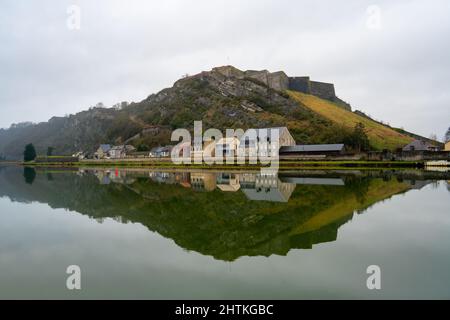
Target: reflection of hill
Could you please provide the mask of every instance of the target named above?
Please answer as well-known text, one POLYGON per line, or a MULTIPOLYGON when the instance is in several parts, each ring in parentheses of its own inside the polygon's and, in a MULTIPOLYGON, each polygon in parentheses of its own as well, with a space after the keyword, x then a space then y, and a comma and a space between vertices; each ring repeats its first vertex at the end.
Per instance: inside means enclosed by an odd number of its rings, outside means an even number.
POLYGON ((96 176, 89 174, 79 175, 73 172, 51 173, 38 172, 32 184, 26 183, 22 168, 9 167, 0 171, 0 196, 7 196, 14 200, 22 202, 36 201, 49 204, 52 208, 66 208, 97 219, 109 217, 120 217, 124 221, 138 222, 166 237, 173 239, 179 246, 224 260, 233 260, 241 256, 285 254, 292 248, 311 248, 313 244, 336 240, 338 228, 352 217, 353 212, 363 210, 367 207, 394 194, 408 190, 409 184, 393 179, 358 177, 345 177, 345 185, 299 185, 293 191, 289 201, 285 203, 249 200, 243 192, 223 192, 218 189, 208 192, 196 192, 179 184, 158 183, 149 178, 149 174, 131 179, 127 178, 128 184, 118 183, 100 184, 96 176))
POLYGON ((340 225, 346 222, 352 217, 352 212, 357 211, 361 211, 381 200, 388 198, 393 195, 405 191, 405 183, 400 183, 395 180, 390 181, 387 183, 381 179, 374 179, 370 181, 370 186, 364 196, 362 202, 355 193, 347 193, 341 200, 315 215, 304 223, 294 228, 291 233, 293 235, 306 234, 337 223, 340 225))

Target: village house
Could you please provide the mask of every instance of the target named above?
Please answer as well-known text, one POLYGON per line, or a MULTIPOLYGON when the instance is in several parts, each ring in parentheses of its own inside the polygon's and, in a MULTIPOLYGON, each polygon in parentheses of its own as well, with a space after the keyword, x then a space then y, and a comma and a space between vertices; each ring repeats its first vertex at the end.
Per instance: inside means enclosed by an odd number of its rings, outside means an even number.
POLYGON ((270 151, 273 153, 279 151, 280 147, 289 146, 295 146, 296 143, 294 139, 287 128, 288 127, 274 127, 272 128, 268 128, 250 129, 245 132, 240 142, 242 147, 244 147, 246 157, 247 156, 256 156, 259 151, 259 155, 270 155, 270 151), (274 136, 278 136, 278 143, 272 140, 274 136), (256 138, 254 135, 256 132, 256 138))
POLYGON ((72 153, 72 157, 77 158, 79 159, 77 160, 82 160, 86 158, 86 155, 81 151, 73 154, 72 153))
POLYGON ((209 141, 202 141, 193 144, 191 149, 188 142, 186 146, 177 146, 177 153, 181 157, 183 153, 185 157, 193 156, 195 158, 199 157, 204 159, 213 158, 218 156, 227 157, 240 155, 244 154, 246 157, 250 155, 257 156, 258 149, 262 155, 268 154, 270 149, 277 152, 281 146, 288 146, 295 145, 295 141, 289 131, 286 127, 275 127, 271 128, 248 129, 242 137, 222 137, 217 140, 213 139, 209 141), (278 143, 271 141, 272 137, 275 135, 274 131, 277 131, 278 139, 278 143), (185 149, 184 153, 181 152, 185 149))
POLYGON ((167 145, 168 146, 163 146, 152 148, 149 154, 150 157, 155 158, 170 157, 173 146, 167 145))
POLYGON ((213 156, 214 154, 215 142, 216 141, 213 140, 209 141, 201 141, 197 143, 194 142, 192 149, 192 154, 194 158, 201 158, 205 155, 209 156, 213 156))
POLYGON ((215 148, 211 151, 211 156, 221 155, 224 157, 234 156, 236 155, 236 151, 240 144, 240 142, 238 138, 234 137, 223 137, 225 138, 220 138, 215 144, 215 148))
POLYGON ((109 144, 101 144, 97 150, 94 154, 94 158, 96 159, 100 159, 109 158, 109 152, 111 149, 111 145, 109 144))
POLYGON ((172 152, 179 156, 178 157, 184 159, 182 158, 190 159, 193 149, 190 142, 183 142, 173 147, 172 152))
POLYGON ((427 141, 421 140, 415 140, 413 141, 402 148, 402 151, 439 151, 439 147, 438 147, 427 141))
POLYGON ((111 159, 120 159, 125 158, 127 154, 132 152, 136 150, 133 145, 121 145, 119 146, 113 146, 109 151, 109 155, 111 159))

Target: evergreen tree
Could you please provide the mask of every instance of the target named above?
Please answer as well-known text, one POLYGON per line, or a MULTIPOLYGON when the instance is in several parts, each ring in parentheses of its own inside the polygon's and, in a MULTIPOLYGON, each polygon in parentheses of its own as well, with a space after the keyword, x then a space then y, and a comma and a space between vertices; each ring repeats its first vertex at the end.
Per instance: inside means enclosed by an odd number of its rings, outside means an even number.
POLYGON ((34 145, 30 143, 31 144, 26 145, 23 155, 24 155, 24 161, 26 162, 33 161, 36 157, 36 153, 34 145))
POLYGON ((54 148, 50 146, 50 147, 47 148, 47 156, 50 156, 48 157, 52 156, 54 148))

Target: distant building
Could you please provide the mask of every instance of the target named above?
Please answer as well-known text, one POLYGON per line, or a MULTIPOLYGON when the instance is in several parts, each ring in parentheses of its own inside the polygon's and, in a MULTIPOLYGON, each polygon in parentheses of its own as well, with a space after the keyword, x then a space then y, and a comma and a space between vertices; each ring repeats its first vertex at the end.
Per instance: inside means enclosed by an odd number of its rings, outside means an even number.
POLYGON ((121 145, 119 146, 113 146, 109 151, 110 158, 114 159, 118 159, 125 158, 127 154, 132 152, 136 150, 134 147, 135 146, 127 145, 121 145))
POLYGON ((109 156, 109 152, 111 149, 112 148, 110 144, 101 144, 97 150, 94 154, 94 158, 98 159, 102 159, 110 157, 109 156))
POLYGON ((446 151, 450 151, 450 141, 449 141, 445 143, 445 147, 444 150, 446 151))
POLYGON ((77 158, 80 160, 82 160, 86 158, 86 155, 81 151, 79 152, 78 152, 74 154, 72 154, 72 157, 77 158))
POLYGON ((193 149, 191 146, 191 142, 183 142, 173 147, 172 152, 173 152, 178 155, 179 158, 191 158, 191 154, 193 150, 193 149))
POLYGON ((313 145, 303 145, 285 146, 280 148, 280 154, 287 155, 337 155, 343 153, 344 149, 344 144, 317 144, 313 145))
POLYGON ((234 137, 225 137, 218 140, 215 145, 215 152, 213 152, 212 156, 217 155, 221 155, 224 157, 236 155, 236 151, 239 146, 240 142, 238 138, 234 137))
POLYGON ((215 142, 216 141, 213 140, 209 141, 197 141, 199 142, 194 141, 192 149, 192 154, 194 158, 202 158, 204 154, 205 155, 210 156, 214 156, 214 150, 215 142))
POLYGON ((403 151, 439 151, 439 147, 436 146, 427 141, 421 140, 415 140, 413 141, 402 148, 403 151))
POLYGON ((169 146, 158 147, 152 148, 149 154, 152 158, 170 157, 173 146, 171 146, 167 145, 169 146))
POLYGON ((276 153, 282 147, 289 146, 293 146, 296 144, 295 140, 290 133, 287 127, 273 127, 271 128, 266 128, 250 129, 246 131, 240 142, 245 149, 245 155, 256 155, 258 151, 258 153, 263 155, 267 154, 271 150, 276 153), (271 140, 276 136, 278 136, 278 143, 271 140))
POLYGON ((124 158, 126 154, 124 146, 113 146, 109 152, 110 156, 110 158, 115 159, 117 159, 124 158))

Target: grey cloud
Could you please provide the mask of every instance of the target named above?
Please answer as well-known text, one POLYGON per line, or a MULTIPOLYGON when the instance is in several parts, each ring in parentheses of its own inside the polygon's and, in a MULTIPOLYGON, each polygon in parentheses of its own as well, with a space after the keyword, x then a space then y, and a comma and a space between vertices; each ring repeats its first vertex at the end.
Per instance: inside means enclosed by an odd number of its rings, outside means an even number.
POLYGON ((218 65, 231 64, 243 69, 257 69, 282 70, 291 75, 309 75, 318 80, 334 82, 339 96, 356 107, 377 118, 427 136, 432 132, 442 136, 450 124, 450 97, 448 90, 450 80, 449 43, 445 40, 450 36, 449 1, 354 1, 214 1, 61 1, 21 2, 10 0, 0 3, 0 127, 7 127, 13 122, 30 120, 43 122, 52 116, 78 112, 100 101, 109 105, 122 100, 137 101, 170 85, 184 73, 196 73, 218 65), (367 6, 377 4, 381 10, 382 26, 381 30, 370 30, 365 27, 367 6), (72 32, 66 28, 67 8, 72 3, 81 7, 81 30, 72 32))

